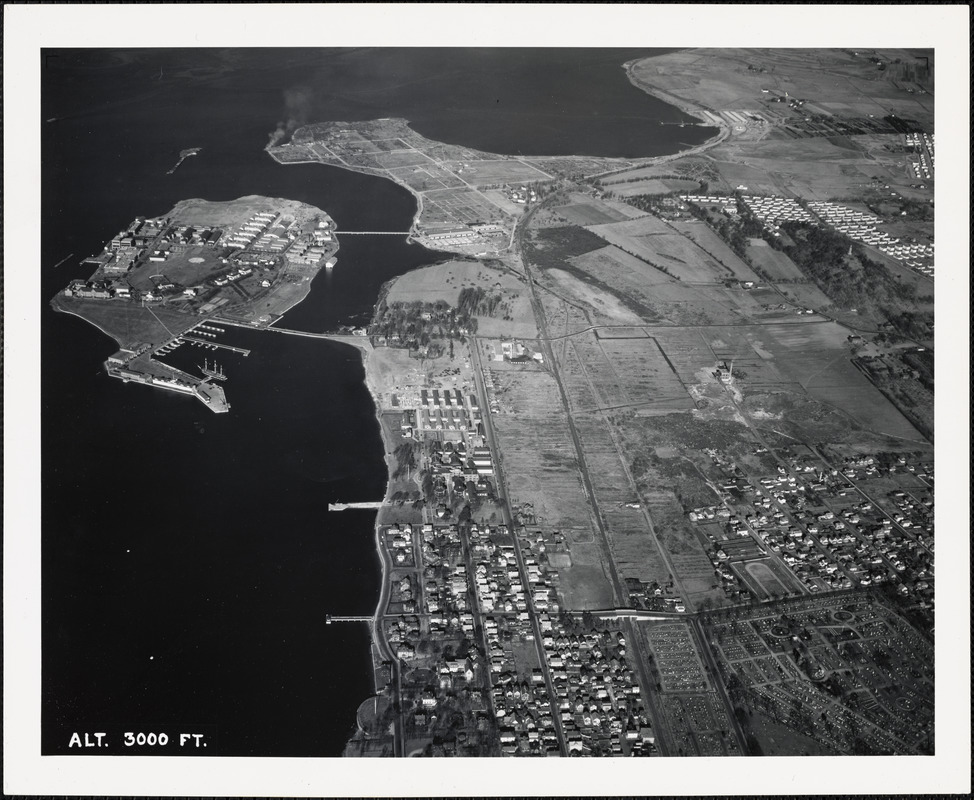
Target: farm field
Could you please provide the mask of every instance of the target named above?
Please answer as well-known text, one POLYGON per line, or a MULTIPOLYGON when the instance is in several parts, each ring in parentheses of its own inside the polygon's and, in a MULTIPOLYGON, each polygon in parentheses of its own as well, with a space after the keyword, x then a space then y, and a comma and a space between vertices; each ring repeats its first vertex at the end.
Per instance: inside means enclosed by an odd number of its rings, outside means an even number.
POLYGON ((599 344, 604 355, 608 360, 616 374, 623 377, 625 389, 629 402, 642 405, 656 414, 693 408, 695 404, 677 375, 669 364, 656 339, 651 338, 635 339, 605 339, 599 336, 599 344))
POLYGON ((588 226, 588 229, 624 251, 661 268, 680 280, 690 283, 713 283, 729 279, 756 280, 757 276, 708 228, 701 222, 667 223, 651 214, 636 220, 588 226))
POLYGON ((446 162, 443 166, 452 172, 457 174, 467 183, 478 187, 487 185, 508 184, 524 184, 534 182, 551 180, 551 176, 537 167, 518 160, 496 159, 498 160, 474 160, 466 162, 446 162))
POLYGON ((758 281, 758 277, 751 268, 734 253, 731 249, 711 228, 701 221, 694 220, 685 222, 679 221, 671 223, 676 230, 694 242, 704 251, 718 261, 725 269, 718 273, 718 278, 722 279, 728 277, 741 281, 758 281))
POLYGON ((750 321, 766 314, 759 303, 745 290, 720 286, 691 286, 672 277, 612 245, 569 259, 576 275, 615 296, 648 323, 695 324, 726 324, 750 321))
POLYGON ((627 219, 622 215, 615 212, 610 213, 606 208, 600 208, 588 203, 576 203, 574 204, 556 207, 552 210, 568 221, 581 226, 595 225, 621 221, 627 219))

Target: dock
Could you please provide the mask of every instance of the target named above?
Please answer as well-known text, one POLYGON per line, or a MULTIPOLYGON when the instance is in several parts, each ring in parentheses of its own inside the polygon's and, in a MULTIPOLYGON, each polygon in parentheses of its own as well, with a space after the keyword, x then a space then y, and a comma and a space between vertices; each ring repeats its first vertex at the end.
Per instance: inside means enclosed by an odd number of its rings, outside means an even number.
POLYGON ((347 503, 337 502, 328 504, 328 511, 336 511, 364 509, 380 509, 383 505, 383 501, 375 501, 373 502, 353 502, 347 503))
POLYGON ((193 343, 211 348, 217 348, 229 350, 247 356, 252 352, 247 349, 211 341, 200 339, 183 334, 180 338, 185 342, 193 343))
POLYGON ((192 396, 209 407, 215 413, 227 413, 230 407, 222 387, 211 383, 207 380, 200 381, 185 373, 174 368, 167 368, 170 377, 163 377, 132 366, 116 367, 106 363, 108 374, 127 383, 133 382, 178 393, 192 396))
POLYGON ((351 622, 366 623, 371 626, 374 622, 374 618, 370 616, 340 616, 328 614, 326 615, 325 624, 331 624, 337 622, 351 622))

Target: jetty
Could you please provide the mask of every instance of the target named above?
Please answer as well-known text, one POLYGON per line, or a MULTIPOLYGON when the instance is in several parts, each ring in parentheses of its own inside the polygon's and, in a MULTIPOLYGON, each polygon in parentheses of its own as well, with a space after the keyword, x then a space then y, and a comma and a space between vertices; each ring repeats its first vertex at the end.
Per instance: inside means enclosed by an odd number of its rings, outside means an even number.
POLYGON ((366 623, 371 626, 374 622, 374 618, 370 616, 340 616, 328 614, 326 615, 325 624, 331 624, 337 622, 351 622, 366 623))
POLYGON ((338 502, 328 504, 328 511, 335 511, 369 509, 380 509, 383 505, 383 501, 374 501, 372 502, 352 502, 348 503, 338 502))

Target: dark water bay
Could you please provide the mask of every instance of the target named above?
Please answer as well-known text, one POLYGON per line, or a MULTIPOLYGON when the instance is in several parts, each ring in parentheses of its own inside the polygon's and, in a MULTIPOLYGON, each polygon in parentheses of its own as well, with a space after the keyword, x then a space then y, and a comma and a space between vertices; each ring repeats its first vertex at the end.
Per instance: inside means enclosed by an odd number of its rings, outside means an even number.
MULTIPOLYGON (((337 756, 352 728, 356 706, 372 692, 367 629, 360 625, 324 625, 324 614, 371 614, 378 596, 379 566, 372 539, 373 512, 326 513, 328 501, 379 499, 385 483, 383 449, 357 351, 328 342, 238 329, 222 338, 253 351, 248 358, 221 355, 232 413, 216 416, 195 400, 109 379, 101 367, 116 343, 78 318, 52 313, 46 302, 72 278, 89 274, 77 264, 137 215, 159 216, 183 198, 227 200, 250 194, 284 197, 320 206, 347 230, 406 230, 416 209, 412 196, 389 181, 318 165, 279 166, 262 151, 274 127, 318 120, 405 116, 423 135, 501 153, 639 155, 669 153, 704 140, 712 130, 658 125, 685 116, 630 86, 620 65, 648 50, 260 50, 44 51, 42 122, 42 431, 43 753, 65 753, 71 732, 117 725, 172 731, 185 724, 214 726, 222 755, 337 756), (170 176, 165 174, 185 147, 204 148, 170 176)), ((396 237, 347 237, 332 275, 320 274, 307 300, 286 315, 286 327, 318 331, 367 320, 384 281, 442 257, 396 237)), ((172 363, 191 367, 204 356, 185 347, 172 354, 172 363)))

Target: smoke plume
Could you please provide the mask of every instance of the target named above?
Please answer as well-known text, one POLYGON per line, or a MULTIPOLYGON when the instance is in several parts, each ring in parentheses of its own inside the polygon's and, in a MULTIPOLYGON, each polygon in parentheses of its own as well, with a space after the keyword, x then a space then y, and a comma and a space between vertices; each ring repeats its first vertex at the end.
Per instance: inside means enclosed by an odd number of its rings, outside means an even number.
POLYGON ((292 134, 299 127, 307 123, 312 116, 313 104, 313 91, 307 86, 298 86, 285 90, 284 95, 284 100, 286 120, 278 122, 276 129, 270 133, 268 147, 274 146, 292 134))

